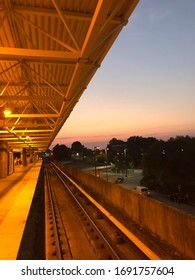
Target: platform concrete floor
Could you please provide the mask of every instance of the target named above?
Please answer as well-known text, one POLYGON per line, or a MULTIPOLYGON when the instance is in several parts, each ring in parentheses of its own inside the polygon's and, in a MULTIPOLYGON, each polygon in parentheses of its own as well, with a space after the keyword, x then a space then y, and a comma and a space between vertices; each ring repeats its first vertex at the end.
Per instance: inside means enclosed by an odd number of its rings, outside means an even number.
POLYGON ((42 163, 41 160, 35 163, 30 164, 26 167, 22 166, 15 166, 14 173, 0 180, 0 260, 16 260, 23 233, 28 216, 32 200, 35 190, 36 186, 42 163))

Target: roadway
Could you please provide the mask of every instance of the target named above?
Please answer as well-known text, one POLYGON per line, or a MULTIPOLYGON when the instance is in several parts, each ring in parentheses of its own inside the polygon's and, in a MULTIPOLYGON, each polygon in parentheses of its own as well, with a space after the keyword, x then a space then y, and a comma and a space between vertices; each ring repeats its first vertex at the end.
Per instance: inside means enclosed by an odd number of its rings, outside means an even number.
MULTIPOLYGON (((119 185, 132 191, 134 191, 134 188, 138 185, 140 185, 140 181, 143 177, 141 169, 134 169, 132 170, 128 169, 127 172, 127 176, 125 176, 125 173, 118 173, 110 172, 109 167, 111 166, 108 166, 108 172, 105 172, 105 166, 96 166, 97 172, 101 179, 114 183, 118 177, 122 177, 124 178, 124 182, 119 184, 119 185)), ((171 202, 168 196, 152 190, 150 190, 151 194, 151 199, 155 199, 163 203, 165 203, 172 207, 176 208, 185 212, 191 215, 195 216, 195 205, 188 204, 182 203, 171 202)), ((72 161, 66 163, 69 164, 73 166, 91 174, 95 175, 95 167, 91 163, 87 163, 83 161, 72 161)))
MULTIPOLYGON (((100 173, 100 177, 105 180, 115 183, 117 177, 122 177, 124 178, 124 182, 119 184, 119 185, 132 191, 134 191, 134 188, 138 185, 140 185, 140 181, 142 178, 142 170, 138 169, 133 169, 135 170, 128 170, 127 175, 128 173, 127 178, 124 173, 118 173, 108 172, 108 173, 101 171, 100 173)), ((173 207, 181 210, 191 215, 195 215, 195 205, 188 204, 182 203, 171 202, 168 196, 152 190, 150 190, 151 194, 151 199, 155 199, 167 204, 171 207, 173 207)))

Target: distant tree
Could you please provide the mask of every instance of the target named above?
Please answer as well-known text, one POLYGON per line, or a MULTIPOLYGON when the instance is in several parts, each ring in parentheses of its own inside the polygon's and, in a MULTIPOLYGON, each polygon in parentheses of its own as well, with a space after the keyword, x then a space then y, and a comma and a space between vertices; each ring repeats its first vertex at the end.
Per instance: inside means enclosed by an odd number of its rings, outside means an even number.
POLYGON ((64 144, 62 145, 57 144, 53 149, 53 157, 54 159, 59 161, 68 160, 71 158, 71 150, 65 145, 64 144))
POLYGON ((109 142, 109 144, 107 146, 108 148, 117 149, 115 150, 119 149, 120 151, 121 147, 124 147, 125 145, 125 141, 116 139, 117 138, 112 138, 109 142))
POLYGON ((119 166, 118 169, 120 169, 122 165, 121 162, 121 160, 124 160, 124 150, 126 146, 126 145, 125 141, 116 139, 117 138, 112 138, 107 146, 107 157, 109 162, 111 162, 115 163, 115 165, 119 166))
POLYGON ((83 160, 90 161, 94 160, 94 154, 92 150, 87 148, 78 141, 76 141, 72 143, 71 148, 72 158, 83 160))
POLYGON ((83 159, 87 160, 88 161, 92 161, 94 159, 94 155, 92 150, 91 149, 87 149, 85 146, 83 149, 83 159))
POLYGON ((163 184, 163 180, 162 178, 164 173, 165 149, 165 145, 166 145, 164 141, 160 140, 161 141, 156 142, 147 150, 143 156, 143 162, 142 160, 143 168, 143 179, 141 183, 142 184, 149 187, 150 188, 160 189, 161 188, 163 184))
POLYGON ((109 157, 112 162, 116 165, 120 167, 119 169, 122 169, 130 167, 141 168, 142 166, 142 160, 143 156, 145 153, 154 142, 158 141, 158 140, 152 137, 146 138, 144 138, 140 136, 133 136, 129 138, 128 138, 126 142, 122 140, 119 140, 115 138, 111 139, 108 144, 107 147, 109 150, 109 157))
POLYGON ((156 138, 150 137, 146 138, 138 136, 133 136, 129 138, 128 138, 126 143, 127 153, 127 162, 132 162, 134 167, 142 168, 142 162, 143 156, 152 144, 156 142, 157 140, 156 138))
POLYGON ((71 150, 79 153, 82 153, 84 148, 84 144, 83 146, 79 141, 74 141, 76 142, 73 142, 71 146, 71 150))
POLYGON ((158 188, 160 192, 169 193, 178 192, 178 185, 184 191, 190 193, 193 198, 195 191, 195 138, 191 138, 188 136, 184 137, 182 136, 178 136, 175 138, 170 138, 167 142, 161 141, 155 142, 147 152, 144 156, 143 163, 143 178, 142 183, 147 186, 151 188, 158 188))
POLYGON ((73 142, 71 146, 71 150, 72 158, 77 159, 78 159, 82 160, 84 156, 84 151, 86 151, 84 145, 80 144, 82 143, 78 141, 74 141, 76 142, 73 142))

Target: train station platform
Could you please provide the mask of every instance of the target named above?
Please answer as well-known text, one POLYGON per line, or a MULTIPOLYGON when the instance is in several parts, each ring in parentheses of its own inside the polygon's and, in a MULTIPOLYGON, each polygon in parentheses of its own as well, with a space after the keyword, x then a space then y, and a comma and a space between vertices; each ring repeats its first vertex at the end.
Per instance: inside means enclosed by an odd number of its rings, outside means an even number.
POLYGON ((17 165, 14 169, 14 173, 0 180, 0 260, 16 260, 17 258, 18 252, 22 238, 25 226, 27 220, 33 197, 36 187, 40 171, 42 164, 42 160, 40 160, 35 163, 32 163, 27 166, 17 165))

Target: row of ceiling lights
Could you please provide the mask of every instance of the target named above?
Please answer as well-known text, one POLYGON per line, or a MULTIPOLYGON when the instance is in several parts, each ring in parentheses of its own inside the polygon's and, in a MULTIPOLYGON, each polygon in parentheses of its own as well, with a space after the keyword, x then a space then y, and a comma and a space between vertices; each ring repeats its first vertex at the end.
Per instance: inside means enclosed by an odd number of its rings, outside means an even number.
MULTIPOLYGON (((11 110, 9 108, 1 107, 0 108, 0 120, 3 120, 5 117, 6 116, 10 114, 11 114, 11 110)), ((28 141, 32 141, 31 140, 30 136, 26 136, 26 140, 28 141)))

